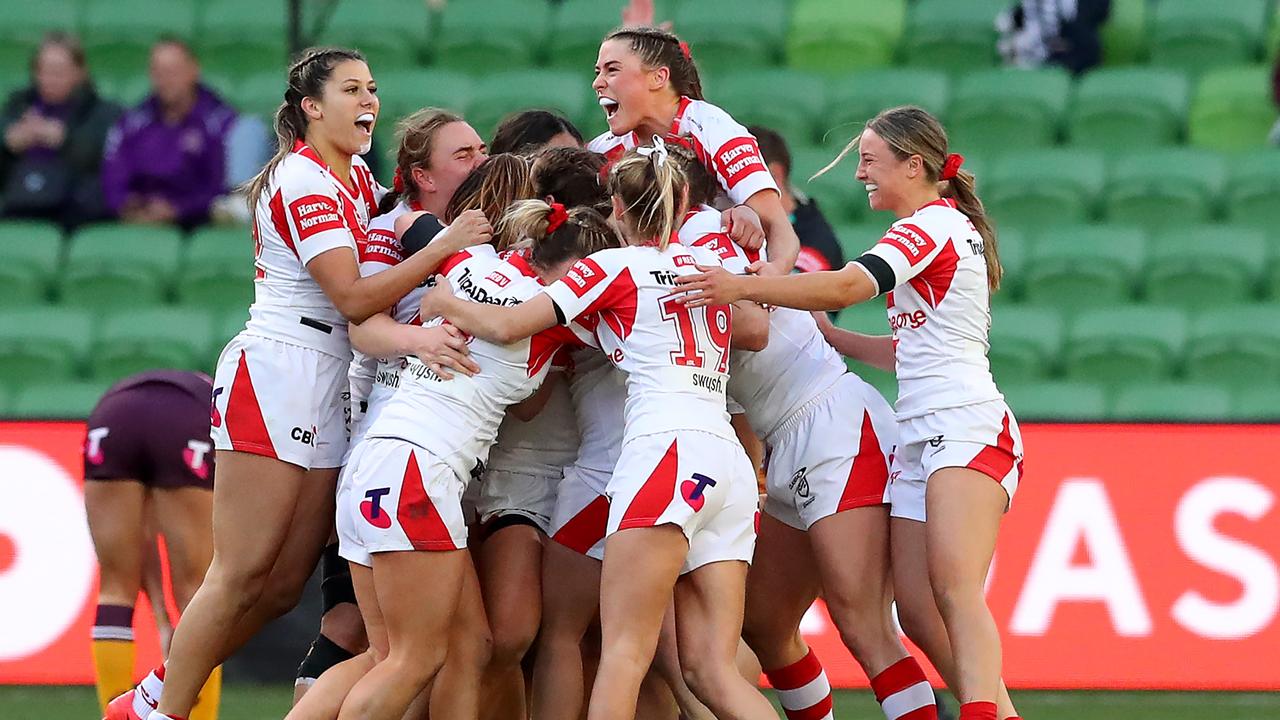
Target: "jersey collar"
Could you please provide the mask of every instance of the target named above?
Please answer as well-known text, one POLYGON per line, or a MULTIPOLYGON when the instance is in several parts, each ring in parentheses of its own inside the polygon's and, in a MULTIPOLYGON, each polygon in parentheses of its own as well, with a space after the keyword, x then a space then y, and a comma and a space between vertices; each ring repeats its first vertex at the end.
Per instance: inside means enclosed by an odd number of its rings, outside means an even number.
POLYGON ((918 208, 916 212, 932 206, 937 206, 948 207, 952 209, 956 209, 956 204, 954 200, 950 198, 940 198, 930 202, 918 208))
POLYGON ((541 285, 541 280, 529 263, 523 251, 514 251, 506 258, 506 262, 520 271, 522 275, 538 280, 541 285))
POLYGON ((349 185, 350 179, 346 180, 337 177, 330 167, 323 160, 313 148, 301 140, 296 140, 294 145, 293 152, 306 158, 319 166, 334 179, 352 201, 359 201, 359 188, 353 188, 349 185))

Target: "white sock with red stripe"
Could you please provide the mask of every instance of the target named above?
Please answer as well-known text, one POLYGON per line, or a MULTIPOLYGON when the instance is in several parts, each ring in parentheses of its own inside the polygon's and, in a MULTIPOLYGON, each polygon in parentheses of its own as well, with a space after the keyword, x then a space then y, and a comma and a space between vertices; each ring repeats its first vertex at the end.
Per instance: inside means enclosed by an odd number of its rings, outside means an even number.
POLYGON ((883 671, 870 680, 872 689, 888 720, 937 720, 938 716, 933 691, 917 661, 909 655, 883 671))
POLYGON ((764 673, 775 690, 788 720, 832 720, 832 697, 830 684, 823 668, 812 648, 805 657, 789 666, 764 673))
POLYGON ((165 667, 161 665, 146 675, 139 684, 133 698, 133 708, 138 717, 145 718, 154 710, 159 701, 162 692, 165 667))

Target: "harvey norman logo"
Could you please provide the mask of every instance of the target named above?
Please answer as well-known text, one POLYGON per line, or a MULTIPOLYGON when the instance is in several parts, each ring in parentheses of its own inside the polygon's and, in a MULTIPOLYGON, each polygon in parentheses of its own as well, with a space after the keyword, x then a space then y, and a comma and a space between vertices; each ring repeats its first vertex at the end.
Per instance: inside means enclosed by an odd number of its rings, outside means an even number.
POLYGON ((343 225, 341 216, 333 199, 322 195, 307 195, 292 202, 289 207, 300 238, 304 239, 318 233, 332 229, 341 229, 343 225))
POLYGON ((751 137, 742 137, 731 140, 721 147, 716 156, 716 162, 727 185, 731 189, 740 181, 747 176, 759 171, 767 170, 756 143, 751 137))

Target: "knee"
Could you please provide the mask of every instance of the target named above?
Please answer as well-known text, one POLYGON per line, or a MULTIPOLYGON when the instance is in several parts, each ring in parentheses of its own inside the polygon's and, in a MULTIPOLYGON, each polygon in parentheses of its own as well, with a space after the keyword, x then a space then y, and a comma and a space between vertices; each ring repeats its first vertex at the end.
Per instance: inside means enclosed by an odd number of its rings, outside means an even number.
POLYGON ((933 597, 938 610, 945 623, 949 623, 951 618, 979 606, 985 606, 985 600, 981 586, 972 588, 950 583, 945 584, 935 583, 933 587, 933 597))
POLYGON ((393 672, 395 676, 416 687, 424 687, 440 670, 446 659, 446 650, 438 646, 420 648, 411 652, 403 652, 393 649, 385 661, 393 672))
POLYGON ((833 595, 827 598, 828 609, 836 624, 843 643, 856 653, 896 637, 889 605, 884 599, 876 597, 848 596, 839 596, 833 595))
POLYGON ((515 665, 520 663, 532 645, 537 633, 536 625, 526 624, 514 625, 499 623, 492 634, 486 633, 489 637, 490 649, 490 663, 497 665, 515 665))
POLYGON ((721 706, 714 700, 724 692, 731 676, 736 676, 736 671, 732 665, 718 662, 710 658, 681 658, 681 676, 685 684, 694 695, 708 705, 721 706))
POLYGON ((320 633, 331 640, 335 644, 349 652, 358 653, 368 645, 367 635, 363 620, 357 607, 350 603, 341 603, 322 616, 320 629, 320 633))
POLYGON ((742 637, 752 651, 758 655, 782 647, 793 639, 798 629, 794 627, 787 628, 785 623, 779 622, 776 616, 768 617, 757 615, 747 617, 742 630, 742 637))
POLYGON ((482 670, 491 663, 494 656, 494 639, 486 627, 485 629, 465 633, 451 640, 448 655, 448 662, 461 664, 478 670, 482 670))

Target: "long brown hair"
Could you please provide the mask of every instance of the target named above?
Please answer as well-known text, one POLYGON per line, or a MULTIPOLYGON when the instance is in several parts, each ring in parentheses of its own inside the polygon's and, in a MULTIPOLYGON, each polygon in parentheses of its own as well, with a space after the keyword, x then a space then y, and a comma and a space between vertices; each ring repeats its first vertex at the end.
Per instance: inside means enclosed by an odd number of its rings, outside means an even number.
POLYGON ((630 48, 641 60, 643 66, 649 70, 666 66, 669 70, 669 81, 676 94, 698 100, 704 100, 699 70, 686 45, 674 34, 658 27, 623 27, 612 30, 603 41, 619 39, 630 42, 630 48))
POLYGON ((412 169, 419 166, 429 169, 436 136, 440 129, 455 122, 462 122, 463 118, 448 110, 432 107, 423 107, 397 123, 397 147, 396 176, 400 189, 394 188, 384 196, 379 205, 379 212, 386 213, 406 196, 411 198, 416 195, 418 188, 412 177, 412 169))
POLYGON ((687 209, 688 183, 687 178, 678 161, 668 156, 662 139, 654 137, 655 147, 632 149, 611 168, 609 179, 609 189, 612 196, 622 201, 623 211, 621 221, 635 238, 655 241, 660 250, 665 250, 673 233, 678 229, 680 215, 687 209), (653 150, 647 156, 639 150, 653 150))
POLYGON ((607 162, 603 155, 582 148, 566 147, 551 147, 534 154, 531 169, 534 196, 541 198, 549 197, 570 207, 581 206, 593 207, 607 215, 609 211, 609 197, 600 176, 607 162))
POLYGON ((597 251, 621 246, 621 240, 614 228, 601 213, 591 207, 575 207, 568 210, 566 220, 549 233, 552 206, 539 198, 514 203, 500 222, 519 236, 529 240, 529 260, 533 266, 542 269, 550 269, 567 260, 585 257, 597 251))
POLYGON ((465 210, 480 209, 489 220, 496 224, 492 242, 498 250, 503 250, 522 237, 498 221, 512 204, 533 197, 528 161, 521 156, 510 153, 502 153, 489 157, 463 180, 448 203, 442 219, 446 224, 451 223, 465 210))
POLYGON ((247 183, 247 200, 252 213, 276 168, 293 149, 296 142, 304 138, 309 121, 302 107, 302 100, 307 97, 319 98, 327 81, 338 64, 351 60, 365 62, 364 56, 356 50, 336 47, 321 47, 306 49, 289 68, 287 74, 287 82, 283 100, 275 114, 274 125, 278 141, 277 151, 260 172, 247 183))
MULTIPOLYGON (((921 156, 928 180, 937 184, 939 195, 954 201, 958 210, 968 217, 983 239, 983 253, 987 271, 989 290, 994 291, 999 288, 1003 272, 999 258, 996 232, 976 191, 975 177, 968 170, 958 169, 952 178, 944 180, 940 177, 949 152, 947 134, 940 122, 926 110, 915 106, 900 106, 881 111, 865 125, 887 143, 901 162, 915 155, 921 156)), ((856 135, 834 160, 813 177, 823 174, 858 147, 860 135, 856 135)))

